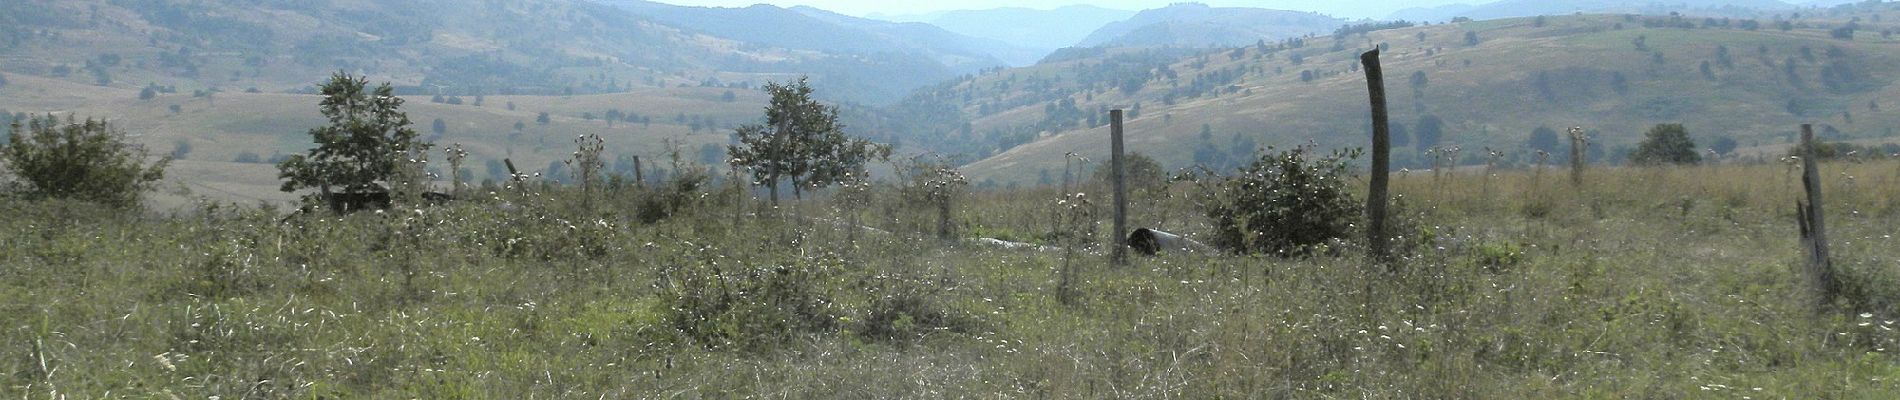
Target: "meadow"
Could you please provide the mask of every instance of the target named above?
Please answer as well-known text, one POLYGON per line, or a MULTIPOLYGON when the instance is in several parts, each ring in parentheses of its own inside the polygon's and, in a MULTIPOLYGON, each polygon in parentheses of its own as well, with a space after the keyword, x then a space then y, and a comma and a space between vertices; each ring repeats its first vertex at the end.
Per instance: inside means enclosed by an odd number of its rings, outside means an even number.
MULTIPOLYGON (((1046 245, 1045 250, 1000 248, 936 237, 936 214, 891 184, 836 190, 776 209, 731 187, 614 187, 597 193, 532 185, 446 206, 349 215, 285 216, 287 210, 209 202, 177 211, 108 212, 83 204, 0 199, 0 391, 19 398, 1617 398, 1884 398, 1900 391, 1899 303, 1900 161, 1824 163, 1835 258, 1850 288, 1842 300, 1817 309, 1794 272, 1801 258, 1793 212, 1799 179, 1784 165, 1594 169, 1575 187, 1560 168, 1394 175, 1409 251, 1391 267, 1372 262, 1350 241, 1305 259, 1187 253, 1135 258, 1125 267, 1108 263, 1107 198, 1098 187, 1031 189, 968 193, 953 203, 958 234, 1046 245), (1057 300, 1058 269, 1077 267, 1076 299, 1057 300)), ((1136 193, 1131 222, 1190 235, 1207 233, 1192 182, 1136 193)))

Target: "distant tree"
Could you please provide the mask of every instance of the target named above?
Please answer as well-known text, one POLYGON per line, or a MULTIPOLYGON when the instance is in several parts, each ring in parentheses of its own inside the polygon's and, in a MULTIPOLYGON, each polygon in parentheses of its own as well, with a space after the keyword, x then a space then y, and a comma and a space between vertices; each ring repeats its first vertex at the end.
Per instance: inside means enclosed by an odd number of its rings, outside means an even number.
POLYGON ((139 94, 139 100, 150 100, 156 97, 157 93, 156 89, 151 86, 146 86, 139 94))
POLYGON ((1315 78, 1313 71, 1309 70, 1303 70, 1301 73, 1301 82, 1312 82, 1315 78))
MULTIPOLYGON (((329 120, 329 125, 311 129, 309 133, 316 145, 305 154, 293 155, 279 164, 280 178, 285 180, 280 190, 287 192, 310 188, 320 189, 318 195, 327 197, 338 190, 345 194, 362 195, 391 192, 387 185, 398 185, 407 160, 426 152, 428 145, 419 139, 407 115, 400 110, 404 100, 394 95, 392 86, 386 84, 370 89, 367 79, 339 72, 318 90, 325 97, 319 104, 320 111, 329 120)), ((403 193, 416 196, 421 193, 403 193)))
POLYGON ((1717 76, 1713 73, 1712 64, 1710 61, 1704 61, 1699 65, 1699 70, 1704 79, 1712 81, 1717 80, 1717 76))
POLYGON ((1699 163, 1701 159, 1695 145, 1682 124, 1658 124, 1645 134, 1646 138, 1635 150, 1630 153, 1629 161, 1637 165, 1660 165, 1664 164, 1691 165, 1699 163))
POLYGON ((736 101, 736 94, 732 91, 728 90, 723 93, 720 98, 722 102, 726 102, 730 103, 736 101))
POLYGON ((178 104, 173 104, 168 106, 168 110, 173 114, 177 114, 182 113, 182 106, 178 104))
POLYGON ((737 167, 750 167, 756 182, 766 183, 776 204, 780 179, 790 179, 795 196, 802 198, 802 191, 807 188, 823 188, 864 174, 864 165, 873 159, 889 157, 889 148, 864 140, 846 136, 838 119, 838 107, 821 104, 811 97, 813 91, 804 77, 789 84, 770 83, 764 88, 771 98, 765 113, 765 125, 745 125, 735 131, 739 143, 729 146, 727 152, 737 167))
POLYGON ((1427 87, 1429 83, 1429 80, 1425 72, 1421 70, 1422 71, 1415 71, 1410 78, 1410 86, 1416 91, 1420 91, 1427 87))
POLYGON ((1710 149, 1716 153, 1716 154, 1725 156, 1733 154, 1738 147, 1738 143, 1735 139, 1724 136, 1716 138, 1711 144, 1710 149))
POLYGON ((451 105, 463 105, 464 103, 463 99, 458 96, 451 96, 446 99, 446 104, 451 105))
POLYGON ((1730 51, 1725 45, 1718 45, 1715 55, 1716 59, 1716 65, 1724 69, 1730 69, 1734 68, 1733 61, 1730 51))
POLYGON ((1478 46, 1481 42, 1478 34, 1474 31, 1467 31, 1464 36, 1464 39, 1467 46, 1478 46))
POLYGON ((1533 27, 1537 28, 1541 28, 1547 26, 1547 20, 1546 16, 1539 15, 1534 19, 1533 23, 1533 27))
POLYGON ((243 151, 233 158, 233 162, 247 164, 254 164, 263 163, 264 159, 257 153, 249 151, 243 151))
POLYGON ((439 104, 445 103, 445 97, 439 94, 435 94, 431 99, 431 102, 439 104))
POLYGON ((1415 125, 1413 135, 1413 140, 1415 148, 1422 151, 1429 149, 1440 144, 1443 134, 1443 121, 1437 116, 1428 114, 1420 117, 1419 121, 1415 125))
POLYGON ((506 107, 505 108, 510 111, 514 111, 516 110, 516 106, 514 102, 510 101, 506 103, 506 107))
POLYGON ((174 142, 174 148, 171 154, 171 158, 175 160, 182 160, 187 158, 189 154, 193 151, 193 147, 190 141, 185 139, 180 139, 174 142))
POLYGON ((432 132, 437 135, 445 135, 447 131, 448 127, 446 121, 441 118, 435 118, 432 123, 432 132))
POLYGON ((597 119, 596 115, 591 112, 583 112, 582 118, 587 121, 592 121, 597 119))
MULTIPOLYGON (((1153 158, 1139 152, 1128 153, 1124 158, 1125 166, 1124 170, 1127 186, 1132 191, 1145 191, 1151 193, 1158 191, 1165 187, 1168 172, 1153 158)), ((1098 182, 1112 184, 1112 170, 1108 162, 1098 163, 1092 177, 1098 182)))
POLYGON ((542 125, 546 125, 551 123, 551 115, 547 112, 540 112, 536 119, 537 123, 542 125))
POLYGON ((1390 126, 1389 138, 1391 146, 1395 148, 1402 148, 1411 145, 1411 136, 1405 124, 1399 123, 1392 123, 1390 126))
POLYGON ((148 155, 144 148, 129 141, 124 132, 102 120, 88 119, 81 122, 69 116, 64 120, 48 115, 11 123, 6 147, 0 148, 0 156, 19 180, 17 190, 30 198, 78 200, 95 202, 113 207, 126 208, 137 206, 144 192, 154 189, 172 159, 163 158, 151 164, 146 163, 148 155))
POLYGON ((1558 151, 1561 139, 1555 130, 1547 126, 1539 126, 1533 130, 1526 144, 1528 148, 1554 154, 1558 151))
POLYGON ((1631 41, 1636 51, 1646 52, 1650 50, 1647 44, 1647 35, 1639 35, 1631 41))

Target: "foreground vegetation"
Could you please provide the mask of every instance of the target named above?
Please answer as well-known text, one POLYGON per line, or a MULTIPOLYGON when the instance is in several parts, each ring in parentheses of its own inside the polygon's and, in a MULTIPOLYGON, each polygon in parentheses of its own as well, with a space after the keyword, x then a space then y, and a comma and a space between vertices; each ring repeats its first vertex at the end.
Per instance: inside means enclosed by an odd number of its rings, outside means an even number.
MULTIPOLYGON (((665 188, 611 188, 594 203, 568 191, 505 191, 448 207, 284 219, 280 212, 212 204, 171 215, 107 213, 79 204, 0 199, 0 389, 29 397, 622 398, 690 397, 1407 397, 1440 398, 1637 397, 1870 398, 1900 391, 1894 264, 1900 257, 1891 227, 1900 221, 1900 169, 1890 162, 1826 165, 1837 260, 1851 286, 1847 297, 1818 313, 1806 300, 1792 269, 1799 258, 1790 208, 1798 186, 1782 165, 1592 171, 1581 189, 1554 171, 1395 176, 1416 249, 1394 272, 1369 262, 1348 242, 1299 260, 1179 253, 1112 268, 1100 252, 1015 250, 936 240, 936 209, 912 205, 893 188, 846 189, 772 212, 728 189, 697 194, 665 188), (1072 306, 1057 301, 1057 268, 1079 266, 1072 306), (877 230, 831 223, 857 219, 877 230)), ((956 220, 964 235, 1052 245, 1107 241, 1099 195, 1064 196, 1051 189, 973 194, 957 202, 956 220)), ((1194 235, 1210 233, 1185 184, 1138 195, 1133 222, 1194 235)))

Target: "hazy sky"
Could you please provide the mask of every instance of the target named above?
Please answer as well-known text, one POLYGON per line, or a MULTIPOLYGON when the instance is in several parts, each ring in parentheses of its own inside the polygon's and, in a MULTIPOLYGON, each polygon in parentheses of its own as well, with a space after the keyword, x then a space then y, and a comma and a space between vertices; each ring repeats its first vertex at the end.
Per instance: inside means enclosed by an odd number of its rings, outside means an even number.
MULTIPOLYGON (((1135 10, 1163 7, 1183 0, 956 0, 952 1, 934 0, 656 0, 665 3, 697 6, 742 7, 763 2, 787 7, 805 5, 851 15, 861 16, 873 13, 894 14, 920 14, 934 11, 1024 7, 1046 9, 1075 4, 1087 4, 1108 8, 1135 10)), ((1354 18, 1384 17, 1392 12, 1403 8, 1462 3, 1488 3, 1496 0, 1199 0, 1199 2, 1217 6, 1237 6, 1321 12, 1339 17, 1354 18)))

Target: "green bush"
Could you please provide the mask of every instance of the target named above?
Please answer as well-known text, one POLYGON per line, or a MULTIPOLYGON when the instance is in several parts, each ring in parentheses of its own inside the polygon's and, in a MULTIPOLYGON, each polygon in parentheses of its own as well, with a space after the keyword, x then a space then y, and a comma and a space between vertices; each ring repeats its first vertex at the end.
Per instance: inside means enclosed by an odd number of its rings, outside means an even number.
POLYGON ((1348 162, 1360 154, 1359 150, 1343 150, 1315 158, 1310 147, 1298 147, 1275 153, 1273 149, 1236 175, 1214 185, 1203 204, 1205 213, 1215 224, 1214 244, 1237 253, 1263 253, 1284 257, 1307 256, 1330 240, 1348 237, 1363 207, 1350 195, 1346 180, 1350 174, 1348 162))
POLYGON ((149 154, 143 147, 128 142, 125 134, 105 121, 89 119, 80 122, 70 117, 63 121, 51 115, 13 122, 5 148, 0 151, 13 174, 19 179, 14 189, 31 198, 45 198, 89 201, 123 208, 137 206, 143 193, 154 188, 163 177, 163 171, 170 161, 168 157, 147 165, 149 154))

